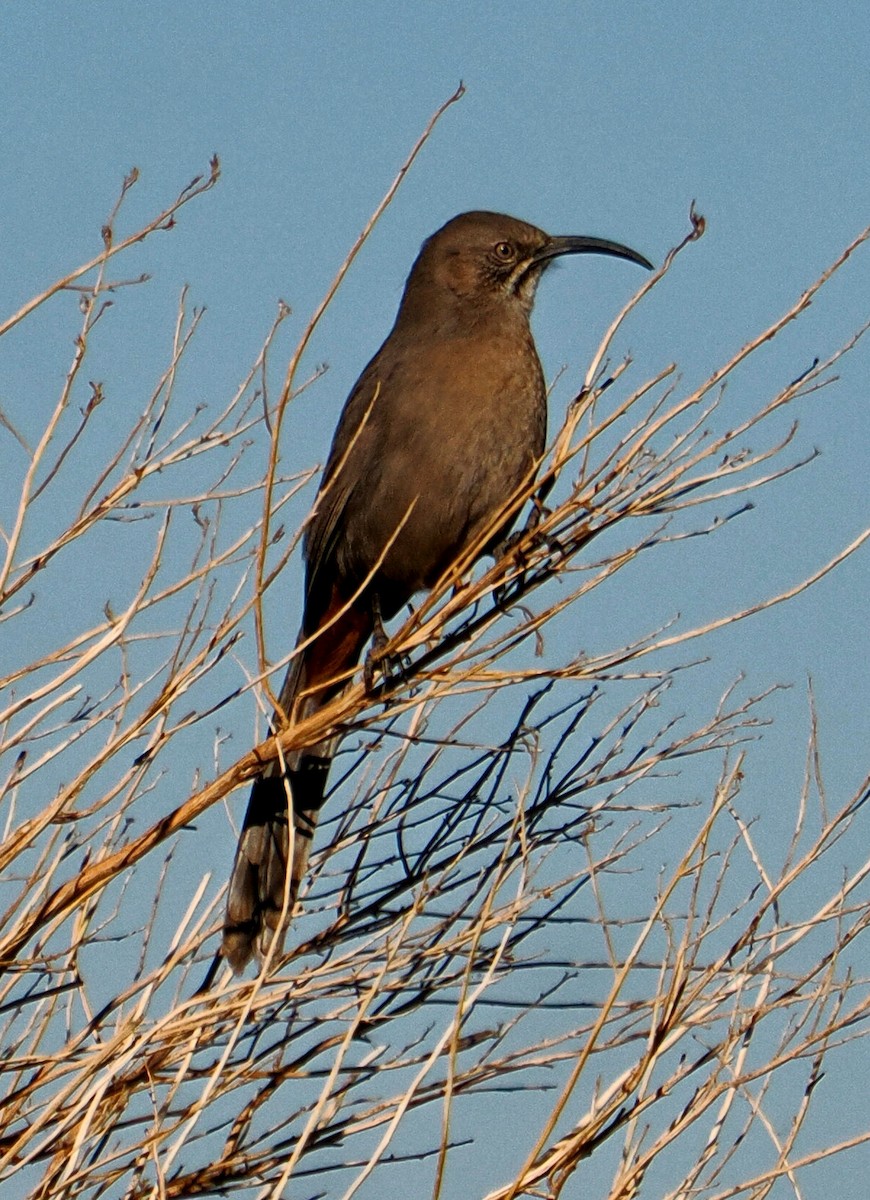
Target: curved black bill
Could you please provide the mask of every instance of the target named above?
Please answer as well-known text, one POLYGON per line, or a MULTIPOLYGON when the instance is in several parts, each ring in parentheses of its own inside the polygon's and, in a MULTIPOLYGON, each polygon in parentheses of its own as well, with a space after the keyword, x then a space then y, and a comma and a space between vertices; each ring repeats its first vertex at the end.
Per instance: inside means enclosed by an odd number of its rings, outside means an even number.
POLYGON ((582 236, 562 236, 550 238, 546 245, 536 252, 533 261, 540 262, 562 255, 587 253, 608 255, 631 261, 649 270, 654 270, 653 265, 646 257, 624 245, 604 239, 582 236))

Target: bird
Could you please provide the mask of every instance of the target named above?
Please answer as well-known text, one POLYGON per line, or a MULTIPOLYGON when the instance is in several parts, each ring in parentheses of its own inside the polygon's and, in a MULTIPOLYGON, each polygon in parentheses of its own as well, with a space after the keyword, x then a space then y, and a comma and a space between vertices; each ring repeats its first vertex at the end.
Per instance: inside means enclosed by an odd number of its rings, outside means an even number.
MULTIPOLYGON (((304 611, 296 650, 282 687, 272 729, 278 731, 311 716, 346 689, 369 641, 385 638, 383 625, 417 594, 431 588, 461 554, 481 541, 480 555, 498 550, 516 516, 498 525, 507 501, 533 479, 545 450, 548 394, 530 323, 537 284, 555 258, 581 254, 605 254, 652 269, 649 259, 620 243, 589 236, 551 236, 530 223, 499 213, 472 210, 452 218, 425 241, 409 273, 393 328, 352 389, 340 417, 304 538, 304 611)), ((338 734, 270 761, 253 783, 228 888, 221 952, 237 974, 256 956, 261 962, 276 936, 279 946, 304 876, 332 759, 340 739, 338 734)))

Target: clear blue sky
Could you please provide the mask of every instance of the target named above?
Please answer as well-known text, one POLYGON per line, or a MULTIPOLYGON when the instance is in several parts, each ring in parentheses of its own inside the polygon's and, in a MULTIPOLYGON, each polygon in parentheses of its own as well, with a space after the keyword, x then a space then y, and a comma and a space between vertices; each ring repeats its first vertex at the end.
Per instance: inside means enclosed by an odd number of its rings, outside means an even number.
MULTIPOLYGON (((143 387, 170 335, 178 290, 187 281, 193 303, 207 305, 191 400, 225 396, 237 385, 264 338, 280 296, 294 308, 293 332, 301 327, 434 109, 464 80, 468 94, 444 118, 316 336, 309 361, 330 363, 328 377, 297 406, 289 458, 300 467, 323 459, 345 392, 389 328, 407 270, 422 239, 458 210, 481 207, 507 211, 558 233, 589 233, 624 241, 658 261, 683 232, 692 198, 709 221, 707 236, 685 256, 623 338, 646 373, 676 359, 688 385, 701 379, 787 307, 870 219, 870 7, 865 3, 456 3, 160 3, 6 4, 0 19, 0 215, 4 314, 99 249, 99 233, 126 171, 135 164, 143 174, 122 226, 152 215, 218 152, 224 173, 218 190, 183 213, 179 230, 147 244, 134 262, 155 280, 120 323, 115 352, 98 365, 116 397, 143 387)), ((800 405, 799 449, 820 448, 819 462, 757 496, 757 510, 682 560, 680 578, 646 582, 616 619, 636 629, 680 611, 687 623, 717 616, 798 581, 868 526, 870 338, 845 361, 839 385, 800 405)), ((823 761, 835 804, 868 770, 870 699, 867 641, 870 554, 865 550, 799 600, 712 641, 702 704, 743 670, 754 693, 779 680, 797 685, 769 705, 778 723, 755 760, 746 803, 760 812, 799 786, 807 728, 806 677, 812 675, 818 703, 823 761)), ((578 380, 598 337, 637 282, 627 268, 587 259, 568 263, 542 285, 535 326, 546 368, 578 380)), ((870 314, 870 253, 851 263, 805 319, 764 355, 727 399, 740 414, 849 336, 870 314)), ((58 389, 70 346, 43 343, 37 323, 10 338, 0 354, 0 404, 32 433, 58 389)), ((853 1195, 838 1164, 827 1166, 826 1187, 853 1195)), ((588 630, 590 648, 610 631, 588 630)))

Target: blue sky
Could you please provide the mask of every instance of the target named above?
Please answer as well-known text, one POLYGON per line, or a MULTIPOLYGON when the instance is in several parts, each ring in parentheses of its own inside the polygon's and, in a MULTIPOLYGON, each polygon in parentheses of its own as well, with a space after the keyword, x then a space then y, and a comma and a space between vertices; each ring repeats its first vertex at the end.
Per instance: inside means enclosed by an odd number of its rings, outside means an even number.
MULTIPOLYGON (((423 238, 459 210, 481 207, 507 211, 557 233, 589 233, 626 242, 658 262, 684 232, 692 199, 709 222, 706 237, 686 254, 622 337, 646 374, 675 359, 688 388, 784 311, 870 219, 870 159, 868 155, 870 7, 860 3, 488 3, 168 4, 6 4, 0 22, 2 93, 0 199, 4 315, 99 249, 99 234, 127 170, 135 164, 142 175, 120 222, 127 231, 159 209, 218 152, 224 172, 218 189, 183 213, 178 229, 148 243, 129 260, 154 278, 117 316, 118 338, 96 349, 96 366, 119 403, 143 390, 171 334, 178 293, 189 282, 192 303, 208 307, 186 385, 193 402, 231 393, 258 351, 281 297, 294 309, 284 356, 431 114, 463 79, 467 95, 448 112, 356 264, 310 348, 310 363, 329 362, 329 374, 296 407, 287 458, 300 468, 322 460, 347 389, 389 329, 408 268, 423 238)), ((615 624, 633 628, 680 611, 687 622, 707 619, 792 585, 867 527, 869 343, 845 360, 837 386, 800 405, 799 452, 819 447, 820 460, 757 496, 755 511, 681 560, 679 576, 640 581, 638 594, 621 597, 615 624)), ((796 685, 770 702, 777 723, 755 761, 755 811, 800 785, 808 718, 806 679, 812 676, 818 704, 823 762, 835 800, 843 800, 867 772, 870 708, 867 638, 870 553, 865 549, 801 599, 710 641, 711 668, 698 684, 701 705, 743 670, 754 693, 779 680, 796 685)), ((551 273, 541 288, 534 326, 546 369, 578 382, 603 330, 638 282, 631 270, 610 260, 582 259, 551 273)), ((759 357, 726 397, 737 416, 842 342, 869 317, 870 255, 865 248, 816 302, 808 316, 759 357)), ((6 338, 0 356, 0 406, 33 434, 65 371, 71 348, 37 320, 6 338)), ((298 612, 298 567, 287 583, 289 645, 298 612)), ((845 1195, 843 1166, 829 1164, 827 1179, 845 1195)))

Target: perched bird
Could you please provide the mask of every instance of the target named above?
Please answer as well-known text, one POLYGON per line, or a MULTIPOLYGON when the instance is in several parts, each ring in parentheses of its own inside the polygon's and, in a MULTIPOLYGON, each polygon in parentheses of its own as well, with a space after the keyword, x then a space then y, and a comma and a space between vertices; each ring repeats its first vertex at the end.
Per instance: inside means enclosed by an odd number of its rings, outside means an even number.
MULTIPOLYGON (((369 640, 419 591, 430 588, 464 550, 482 540, 481 553, 493 550, 508 531, 496 520, 513 493, 532 479, 545 449, 547 406, 543 373, 529 324, 536 287, 546 268, 557 256, 590 253, 612 255, 652 269, 646 258, 621 244, 591 237, 555 237, 510 216, 476 210, 453 218, 424 243, 409 275, 393 330, 352 389, 340 419, 303 544, 306 569, 304 614, 297 653, 284 680, 274 727, 306 718, 343 691, 369 640)), ((263 954, 281 924, 282 909, 291 914, 302 880, 338 737, 287 754, 283 765, 273 761, 254 782, 230 880, 222 952, 237 972, 256 954, 263 954)))

